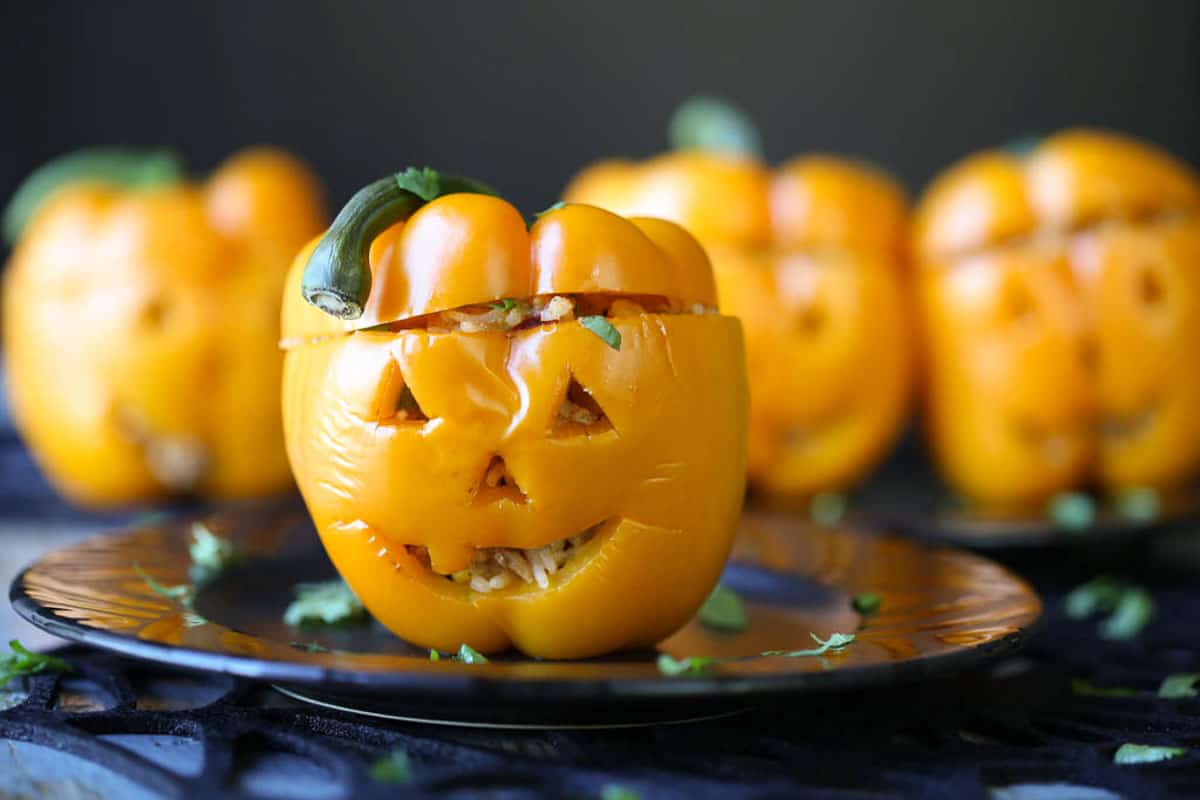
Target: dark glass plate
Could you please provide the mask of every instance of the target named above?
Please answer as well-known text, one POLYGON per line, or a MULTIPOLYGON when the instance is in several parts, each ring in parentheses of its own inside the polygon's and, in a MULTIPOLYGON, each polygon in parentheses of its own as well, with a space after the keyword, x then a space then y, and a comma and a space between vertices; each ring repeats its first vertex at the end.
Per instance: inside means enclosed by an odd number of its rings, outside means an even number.
POLYGON ((339 708, 390 717, 467 724, 562 727, 693 720, 731 712, 784 695, 896 683, 959 670, 1015 649, 1041 615, 1041 602, 1027 584, 998 565, 975 555, 847 528, 815 527, 790 517, 753 514, 744 518, 724 581, 745 599, 750 623, 743 632, 721 633, 694 621, 658 647, 677 658, 702 655, 726 658, 701 676, 663 676, 655 665, 656 652, 629 652, 578 662, 539 661, 514 654, 499 656, 484 665, 429 660, 427 651, 406 644, 372 621, 339 628, 296 629, 281 620, 296 582, 330 578, 334 573, 302 508, 277 505, 217 513, 204 521, 249 554, 244 564, 199 589, 192 613, 153 591, 134 569, 135 563, 164 585, 188 583, 188 522, 173 522, 97 537, 46 556, 15 579, 10 596, 17 612, 42 629, 68 639, 173 666, 214 671, 274 682, 299 697, 339 708), (762 651, 812 648, 810 632, 825 637, 834 632, 856 633, 857 639, 843 650, 820 657, 761 657, 762 651), (851 598, 862 591, 880 595, 881 612, 864 620, 852 609, 851 598), (310 652, 301 645, 314 642, 334 652, 310 652))

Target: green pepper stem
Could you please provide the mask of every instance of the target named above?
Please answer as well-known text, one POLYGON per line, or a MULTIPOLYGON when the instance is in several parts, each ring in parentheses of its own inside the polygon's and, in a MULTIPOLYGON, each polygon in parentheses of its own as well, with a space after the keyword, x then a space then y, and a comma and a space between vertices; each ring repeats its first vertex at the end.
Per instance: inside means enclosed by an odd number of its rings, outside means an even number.
POLYGON ((748 114, 729 103, 712 97, 697 96, 687 100, 679 106, 671 116, 668 135, 672 148, 676 150, 695 150, 736 153, 762 156, 761 140, 758 130, 748 114))
POLYGON ((418 170, 410 167, 403 172, 374 181, 356 192, 339 213, 309 258, 302 279, 302 292, 305 300, 322 311, 340 319, 357 319, 362 316, 371 291, 372 277, 369 265, 369 252, 373 240, 394 223, 406 220, 425 204, 440 196, 463 192, 496 195, 495 191, 483 184, 467 178, 440 175, 431 169, 418 170))
POLYGON ((70 184, 87 181, 97 182, 132 188, 158 186, 177 182, 183 178, 183 166, 177 155, 167 149, 137 150, 96 148, 78 151, 61 156, 48 162, 36 170, 21 183, 4 211, 2 227, 5 240, 10 245, 15 245, 22 232, 38 211, 54 193, 70 184))

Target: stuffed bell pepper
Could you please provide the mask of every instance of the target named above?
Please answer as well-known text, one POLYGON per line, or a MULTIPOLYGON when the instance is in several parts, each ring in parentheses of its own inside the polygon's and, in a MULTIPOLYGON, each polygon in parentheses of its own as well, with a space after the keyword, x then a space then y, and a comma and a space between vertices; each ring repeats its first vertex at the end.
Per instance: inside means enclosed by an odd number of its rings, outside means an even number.
POLYGON ((325 225, 320 190, 313 176, 295 158, 263 148, 237 154, 200 186, 186 181, 178 162, 170 154, 88 150, 49 163, 22 185, 5 215, 5 232, 15 249, 3 285, 3 347, 8 395, 15 422, 48 479, 68 498, 85 506, 117 506, 182 494, 236 498, 280 491, 290 484, 277 402, 283 360, 277 350, 279 293, 294 252, 325 225))
POLYGON ((514 647, 534 657, 576 658, 656 643, 689 620, 716 583, 730 548, 744 489, 747 400, 742 334, 738 320, 719 314, 709 261, 696 241, 673 223, 647 218, 626 219, 586 204, 555 206, 528 223, 514 207, 473 181, 410 169, 367 186, 351 199, 326 234, 299 254, 287 286, 282 317, 286 355, 283 403, 288 450, 297 481, 331 561, 374 616, 401 638, 424 647, 455 651, 464 643, 484 653, 514 647))
POLYGON ((1111 492, 1141 488, 1167 492, 1190 485, 1200 467, 1200 212, 1200 178, 1185 165, 1146 143, 1109 133, 1070 130, 1019 150, 982 152, 951 168, 930 187, 918 210, 914 232, 928 367, 927 426, 934 452, 949 483, 969 498, 997 509, 1034 507, 1063 490, 1095 487, 1111 492))
POLYGON ((745 329, 751 394, 749 476, 752 485, 775 500, 806 501, 819 493, 852 488, 886 453, 906 422, 913 368, 913 346, 901 267, 905 248, 906 200, 894 180, 875 169, 849 160, 814 156, 795 158, 770 171, 755 154, 757 136, 738 112, 709 100, 682 106, 671 126, 677 150, 640 163, 618 160, 601 162, 580 173, 564 193, 568 200, 591 203, 625 214, 643 214, 670 219, 684 226, 702 242, 713 262, 722 308, 741 319, 745 329))

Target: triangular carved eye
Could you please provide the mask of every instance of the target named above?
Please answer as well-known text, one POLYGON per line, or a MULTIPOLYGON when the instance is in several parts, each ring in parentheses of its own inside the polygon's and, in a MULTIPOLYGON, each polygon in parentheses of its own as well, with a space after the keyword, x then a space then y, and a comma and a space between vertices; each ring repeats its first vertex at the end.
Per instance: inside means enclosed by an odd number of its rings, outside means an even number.
POLYGON ((514 503, 521 504, 528 502, 528 498, 509 471, 503 458, 499 455, 494 455, 491 459, 476 490, 474 500, 475 504, 489 504, 506 500, 514 503))
POLYGON ((404 385, 396 401, 394 419, 398 421, 428 421, 429 417, 423 411, 408 385, 404 385))
POLYGON ((374 404, 376 417, 379 422, 387 424, 406 423, 424 423, 430 419, 420 405, 404 378, 399 366, 395 361, 391 361, 385 368, 374 404))
POLYGON ((573 376, 569 380, 567 390, 558 408, 551 424, 550 434, 554 437, 563 437, 577 435, 595 435, 612 430, 612 425, 603 409, 592 395, 573 376))

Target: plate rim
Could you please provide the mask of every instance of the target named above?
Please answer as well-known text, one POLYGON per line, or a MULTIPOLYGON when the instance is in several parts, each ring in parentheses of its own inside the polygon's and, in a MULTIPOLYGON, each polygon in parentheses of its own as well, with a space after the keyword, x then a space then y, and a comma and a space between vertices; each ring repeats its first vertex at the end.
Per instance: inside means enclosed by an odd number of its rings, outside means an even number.
MULTIPOLYGON (((420 694, 421 698, 463 698, 463 693, 492 695, 499 691, 507 702, 531 697, 562 702, 608 700, 627 702, 669 702, 729 700, 845 690, 900 684, 957 673, 1020 649, 1045 623, 1045 607, 1040 596, 1024 578, 989 557, 944 543, 924 541, 859 526, 845 526, 852 535, 879 539, 892 538, 933 555, 939 551, 998 570, 1031 602, 1028 621, 991 640, 942 653, 924 655, 919 658, 818 671, 794 671, 781 673, 627 676, 588 678, 568 676, 528 676, 506 671, 481 672, 474 665, 446 662, 434 670, 362 670, 323 663, 337 655, 296 650, 288 661, 212 650, 142 639, 63 617, 28 595, 24 578, 49 555, 97 540, 133 534, 137 527, 106 532, 49 552, 21 570, 10 583, 9 602, 20 617, 41 630, 65 640, 176 669, 211 672, 260 681, 362 693, 420 694)), ((186 516, 172 522, 188 526, 194 518, 186 516)), ((418 657, 395 655, 398 659, 418 657)))

